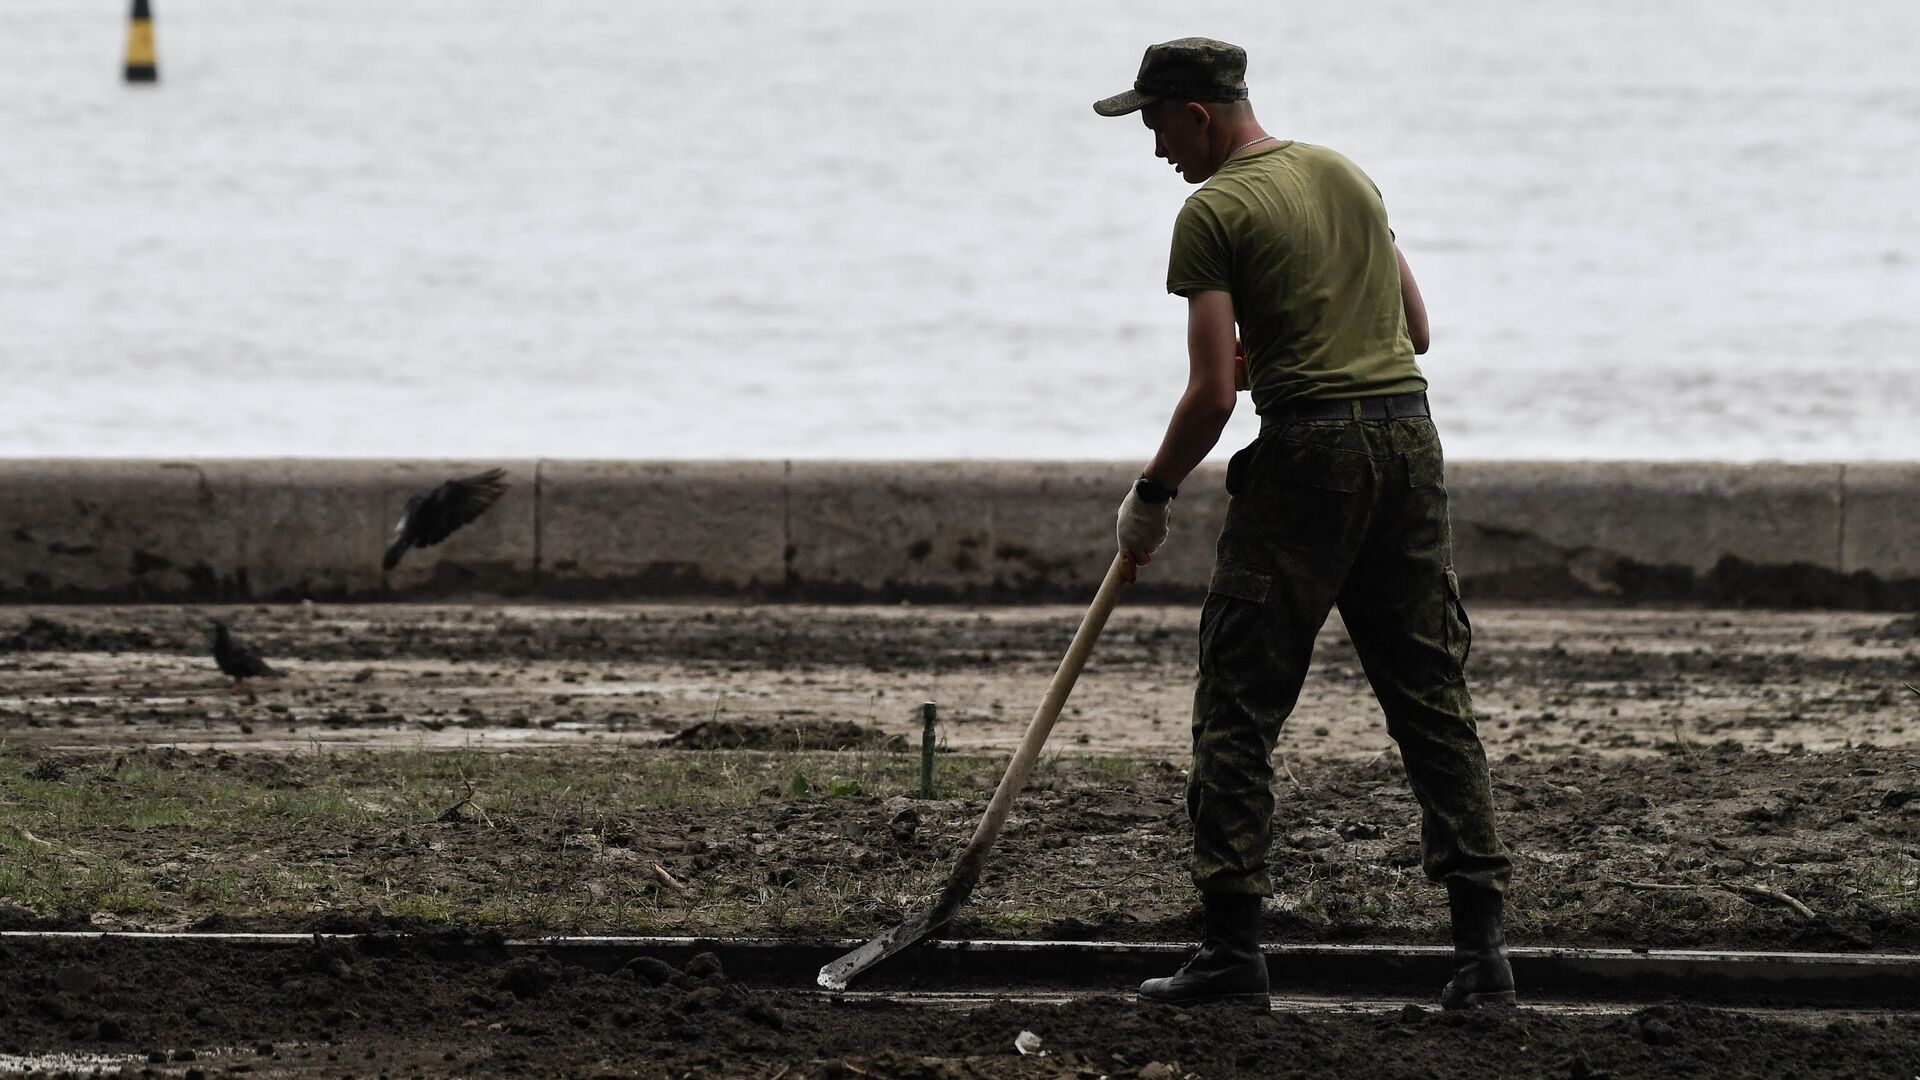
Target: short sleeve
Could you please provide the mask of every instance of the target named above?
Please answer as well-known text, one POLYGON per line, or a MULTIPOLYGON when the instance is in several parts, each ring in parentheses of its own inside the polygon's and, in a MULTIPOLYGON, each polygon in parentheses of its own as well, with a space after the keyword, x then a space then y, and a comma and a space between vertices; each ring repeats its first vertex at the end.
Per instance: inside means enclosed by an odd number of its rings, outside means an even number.
MULTIPOLYGON (((1384 215, 1384 198, 1377 185, 1371 178, 1361 171, 1355 165, 1355 171, 1360 173, 1361 176, 1366 179, 1369 187, 1374 193, 1378 201, 1379 199, 1384 215)), ((1390 240, 1397 242, 1397 236, 1389 226, 1389 232, 1390 240)))
POLYGON ((1174 226, 1166 289, 1173 294, 1190 297, 1196 293, 1209 290, 1231 291, 1231 261, 1225 231, 1213 210, 1199 199, 1188 199, 1178 215, 1174 226))

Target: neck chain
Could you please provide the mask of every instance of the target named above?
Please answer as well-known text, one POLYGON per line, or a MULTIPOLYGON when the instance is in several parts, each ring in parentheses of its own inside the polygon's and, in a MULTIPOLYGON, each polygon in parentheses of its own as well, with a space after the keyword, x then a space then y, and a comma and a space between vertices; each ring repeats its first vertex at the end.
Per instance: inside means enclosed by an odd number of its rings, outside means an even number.
POLYGON ((1275 137, 1269 134, 1255 138, 1236 147, 1229 151, 1227 158, 1230 159, 1246 148, 1268 140, 1273 140, 1275 137))

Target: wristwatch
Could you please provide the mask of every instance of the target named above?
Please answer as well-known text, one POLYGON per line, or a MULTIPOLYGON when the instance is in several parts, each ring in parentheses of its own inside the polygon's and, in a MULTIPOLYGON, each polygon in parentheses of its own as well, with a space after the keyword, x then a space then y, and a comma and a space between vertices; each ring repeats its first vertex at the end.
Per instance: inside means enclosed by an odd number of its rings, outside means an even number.
POLYGON ((1134 486, 1136 496, 1141 502, 1153 505, 1163 505, 1177 497, 1177 489, 1165 486, 1142 473, 1134 486))

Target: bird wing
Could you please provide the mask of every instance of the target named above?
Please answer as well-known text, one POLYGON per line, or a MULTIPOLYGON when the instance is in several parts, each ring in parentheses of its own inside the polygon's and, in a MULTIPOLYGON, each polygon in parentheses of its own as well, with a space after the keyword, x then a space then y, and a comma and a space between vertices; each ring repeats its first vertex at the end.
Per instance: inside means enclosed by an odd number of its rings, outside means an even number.
POLYGON ((236 643, 237 665, 244 670, 241 677, 268 677, 275 676, 280 673, 266 663, 258 653, 247 647, 236 643))
POLYGON ((458 529, 474 520, 491 507, 506 492, 505 469, 496 468, 479 474, 447 481, 429 493, 411 516, 410 523, 414 546, 427 547, 441 542, 458 529))
POLYGON ((273 676, 279 673, 268 665, 258 653, 243 644, 223 629, 216 636, 214 651, 217 666, 225 674, 236 679, 273 676))

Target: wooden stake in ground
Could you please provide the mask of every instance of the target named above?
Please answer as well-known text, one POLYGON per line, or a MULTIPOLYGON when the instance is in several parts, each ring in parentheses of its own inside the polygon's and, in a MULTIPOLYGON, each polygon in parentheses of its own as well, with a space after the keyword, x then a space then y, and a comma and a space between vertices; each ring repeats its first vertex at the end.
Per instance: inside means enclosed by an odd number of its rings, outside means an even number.
POLYGON ((1007 819, 1013 797, 1023 786, 1125 584, 1131 577, 1131 563, 1124 552, 1117 554, 1059 666, 973 836, 933 908, 883 934, 822 968, 816 981, 828 990, 843 990, 866 970, 947 926, 980 878, 987 855, 1007 819))
POLYGON ((921 750, 921 783, 920 794, 922 799, 932 799, 934 794, 934 770, 936 743, 937 706, 935 702, 928 701, 921 706, 923 726, 921 750))

